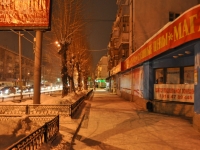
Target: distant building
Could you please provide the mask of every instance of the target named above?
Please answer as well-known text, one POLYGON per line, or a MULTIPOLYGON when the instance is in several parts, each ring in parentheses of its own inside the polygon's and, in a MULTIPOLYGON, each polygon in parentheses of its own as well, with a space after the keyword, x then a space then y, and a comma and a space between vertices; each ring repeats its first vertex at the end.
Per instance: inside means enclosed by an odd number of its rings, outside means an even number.
POLYGON ((108 70, 108 57, 106 56, 102 56, 96 67, 95 74, 95 83, 98 88, 106 88, 106 79, 109 75, 107 74, 109 73, 108 70))
MULTIPOLYGON (((20 74, 19 65, 19 54, 1 46, 0 47, 0 81, 1 83, 5 83, 12 82, 14 86, 15 85, 19 85, 20 74)), ((34 75, 34 61, 26 57, 22 56, 22 66, 21 64, 22 70, 22 79, 23 85, 33 85, 34 75)), ((52 83, 61 82, 57 80, 60 78, 60 68, 57 67, 53 69, 53 66, 46 62, 48 61, 44 60, 43 61, 42 70, 42 74, 41 78, 42 82, 47 82, 52 83)))
MULTIPOLYGON (((18 73, 20 72, 19 65, 19 55, 16 53, 3 47, 0 47, 0 81, 6 81, 13 82, 14 85, 18 85, 19 83, 20 74, 18 73)), ((33 83, 33 68, 34 64, 33 60, 30 59, 23 56, 22 57, 22 81, 25 86, 29 81, 29 83, 33 83)))

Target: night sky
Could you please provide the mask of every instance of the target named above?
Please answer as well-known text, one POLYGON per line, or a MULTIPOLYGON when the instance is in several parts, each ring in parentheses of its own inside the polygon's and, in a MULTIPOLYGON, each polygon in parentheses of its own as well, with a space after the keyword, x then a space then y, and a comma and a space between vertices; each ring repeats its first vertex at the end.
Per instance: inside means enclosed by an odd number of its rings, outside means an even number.
MULTIPOLYGON (((107 54, 107 50, 104 50, 107 48, 109 41, 113 23, 115 19, 117 10, 116 0, 84 0, 85 2, 86 8, 84 11, 85 16, 86 20, 88 20, 87 28, 88 38, 87 36, 90 45, 90 49, 93 50, 97 50, 95 51, 91 51, 93 58, 93 63, 94 61, 93 67, 96 67, 97 64, 100 59, 103 55, 107 54), (103 51, 98 51, 101 50, 103 51)), ((9 49, 18 53, 18 35, 15 33, 11 31, 0 31, 0 45, 1 45, 9 49)), ((27 57, 32 59, 34 58, 33 49, 33 44, 23 38, 22 39, 22 51, 23 55, 27 57)), ((28 33, 26 32, 22 32, 25 36, 27 38, 31 41, 33 41, 33 37, 28 33)), ((35 35, 35 32, 31 32, 31 34, 35 35)))
MULTIPOLYGON (((91 19, 91 23, 88 24, 89 30, 88 28, 88 33, 90 33, 88 38, 90 45, 91 50, 103 50, 101 51, 91 51, 91 52, 93 56, 93 60, 94 64, 93 67, 96 67, 97 64, 100 59, 103 55, 107 54, 107 50, 106 50, 110 39, 110 35, 112 30, 112 26, 116 16, 117 10, 116 0, 91 0, 86 4, 88 5, 88 9, 86 12, 88 16, 89 19, 91 19)), ((89 0, 84 0, 87 1, 89 0)))

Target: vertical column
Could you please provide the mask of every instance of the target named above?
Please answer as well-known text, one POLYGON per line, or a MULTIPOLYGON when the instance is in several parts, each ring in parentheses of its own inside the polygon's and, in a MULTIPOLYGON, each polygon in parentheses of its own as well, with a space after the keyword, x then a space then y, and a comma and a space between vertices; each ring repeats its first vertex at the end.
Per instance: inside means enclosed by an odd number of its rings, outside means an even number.
POLYGON ((22 36, 24 35, 19 32, 19 79, 20 87, 19 85, 20 89, 20 100, 24 99, 23 98, 22 91, 23 93, 22 84, 23 84, 22 81, 22 55, 21 57, 22 53, 21 40, 21 36, 22 36))
POLYGON ((40 94, 41 78, 41 68, 42 52, 42 35, 43 35, 42 31, 36 31, 36 43, 35 52, 34 67, 34 89, 33 104, 40 104, 40 94))
POLYGON ((144 63, 143 67, 144 71, 143 80, 143 95, 145 99, 149 100, 153 100, 154 84, 154 76, 153 69, 150 62, 145 62, 147 63, 144 63))
POLYGON ((194 88, 194 111, 199 114, 200 114, 200 92, 199 94, 200 88, 200 41, 199 43, 195 45, 194 50, 194 59, 195 57, 194 67, 195 71, 194 69, 194 83, 195 81, 194 85, 195 83, 194 88))
POLYGON ((193 124, 194 128, 196 128, 199 132, 200 130, 200 92, 199 94, 200 88, 200 40, 194 47, 194 111, 193 124))

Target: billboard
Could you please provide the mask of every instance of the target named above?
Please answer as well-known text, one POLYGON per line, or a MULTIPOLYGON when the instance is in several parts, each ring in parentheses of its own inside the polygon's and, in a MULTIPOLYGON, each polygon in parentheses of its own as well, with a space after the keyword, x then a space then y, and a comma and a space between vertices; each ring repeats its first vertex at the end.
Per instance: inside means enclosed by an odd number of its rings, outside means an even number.
POLYGON ((12 29, 23 30, 35 30, 39 29, 46 30, 50 30, 50 12, 51 0, 0 0, 0 30, 8 30, 12 29))

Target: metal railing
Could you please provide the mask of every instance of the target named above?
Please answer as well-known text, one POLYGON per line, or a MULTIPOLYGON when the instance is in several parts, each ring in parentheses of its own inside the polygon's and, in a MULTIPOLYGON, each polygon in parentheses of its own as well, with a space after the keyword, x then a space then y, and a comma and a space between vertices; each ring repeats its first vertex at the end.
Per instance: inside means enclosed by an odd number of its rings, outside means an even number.
POLYGON ((71 115, 71 104, 54 105, 50 105, 44 104, 46 105, 40 104, 33 104, 29 105, 0 105, 0 115, 61 115, 66 117, 71 115))
POLYGON ((23 138, 6 149, 9 150, 26 150, 24 149, 31 150, 35 150, 39 148, 43 143, 47 143, 51 141, 55 138, 59 131, 59 115, 55 117, 55 118, 50 121, 45 123, 45 125, 44 125, 27 136, 23 138))
POLYGON ((72 104, 71 103, 67 104, 56 105, 38 104, 20 105, 0 105, 0 115, 58 115, 66 117, 69 116, 73 116, 74 114, 80 106, 84 100, 85 98, 89 97, 93 90, 92 90, 85 94, 87 95, 82 97, 72 104))

